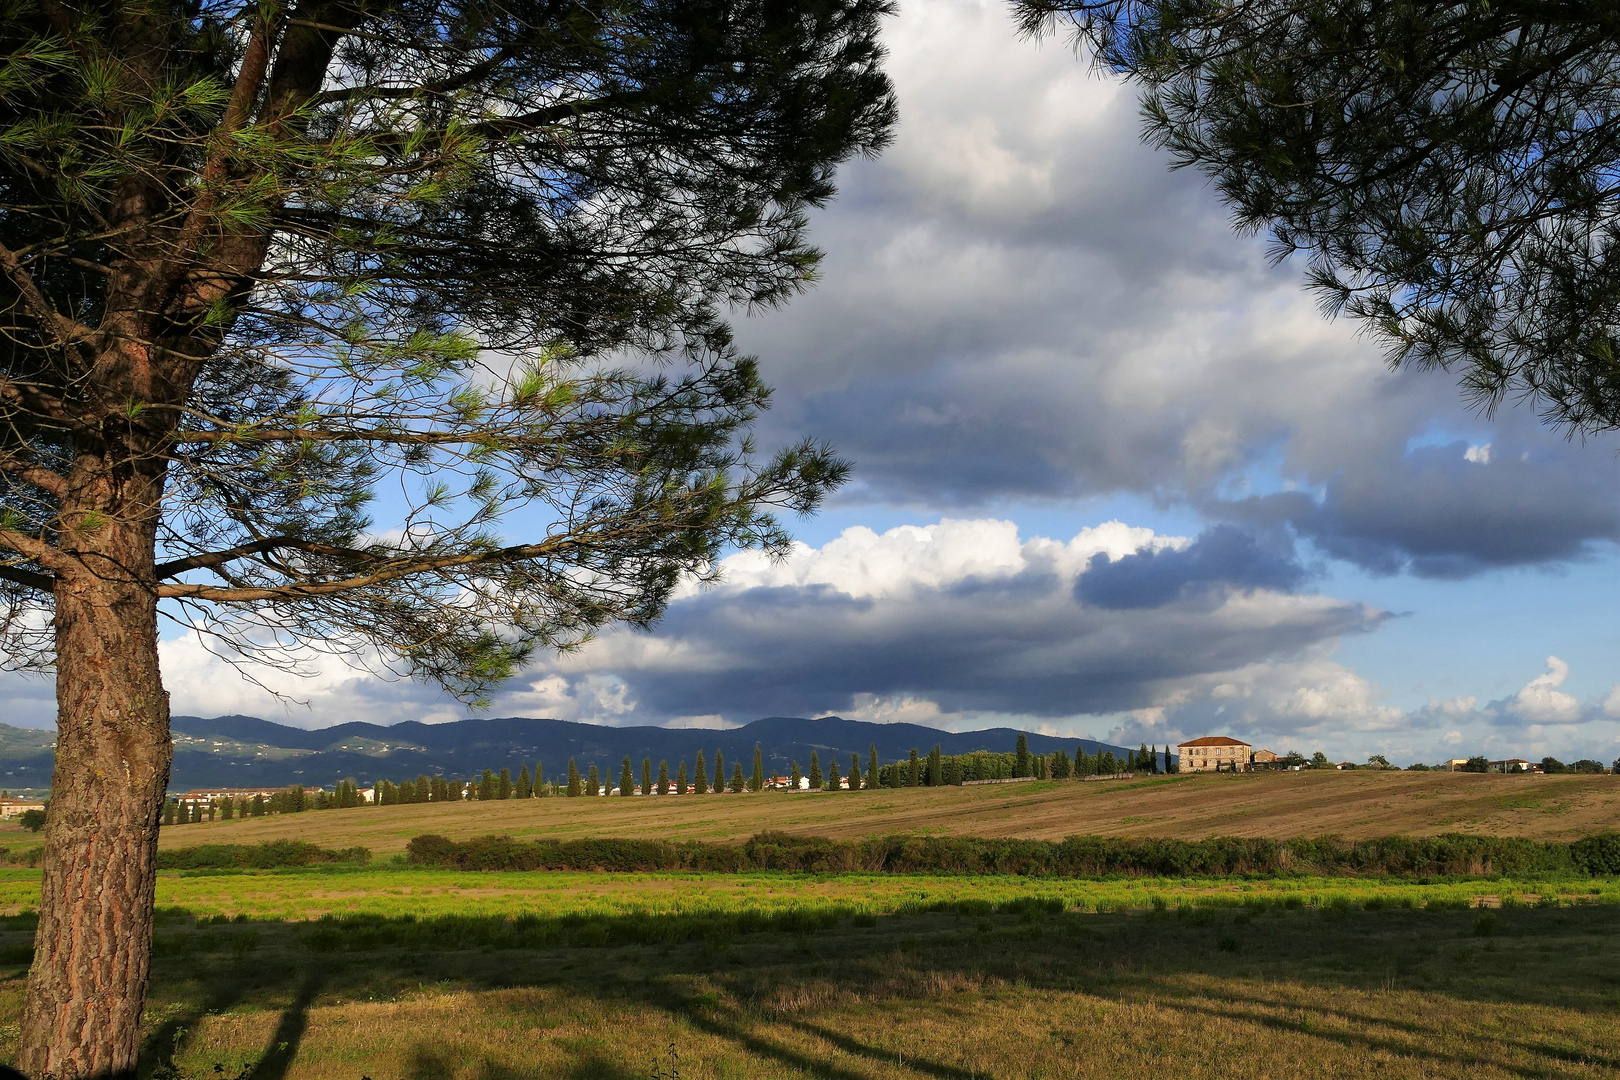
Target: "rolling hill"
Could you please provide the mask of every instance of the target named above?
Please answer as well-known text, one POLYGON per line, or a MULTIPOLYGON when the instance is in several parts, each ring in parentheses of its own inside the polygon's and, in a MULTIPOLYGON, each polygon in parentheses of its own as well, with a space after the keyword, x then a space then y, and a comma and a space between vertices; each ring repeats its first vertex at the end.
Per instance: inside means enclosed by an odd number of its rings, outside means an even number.
MULTIPOLYGON (((864 764, 869 746, 875 745, 883 762, 905 758, 914 747, 924 754, 937 743, 947 755, 977 750, 1012 751, 1019 732, 1008 727, 956 733, 910 724, 877 724, 831 716, 818 719, 770 717, 730 730, 606 726, 542 718, 469 719, 445 724, 402 723, 388 726, 357 722, 309 731, 249 716, 196 717, 176 715, 171 722, 176 752, 170 790, 216 787, 277 787, 295 783, 327 787, 347 776, 365 785, 386 778, 400 781, 424 773, 470 777, 483 770, 543 763, 548 778, 561 774, 572 757, 583 774, 593 764, 615 778, 622 758, 680 761, 692 761, 701 749, 712 769, 716 751, 750 769, 755 745, 760 746, 767 771, 787 771, 794 759, 807 768, 812 749, 819 752, 824 768, 834 754, 842 771, 856 752, 864 764)), ((49 786, 55 733, 0 726, 0 787, 41 789, 49 786)), ((1031 752, 1074 751, 1078 740, 1028 733, 1031 752)), ((1124 749, 1080 739, 1087 752, 1124 749)))

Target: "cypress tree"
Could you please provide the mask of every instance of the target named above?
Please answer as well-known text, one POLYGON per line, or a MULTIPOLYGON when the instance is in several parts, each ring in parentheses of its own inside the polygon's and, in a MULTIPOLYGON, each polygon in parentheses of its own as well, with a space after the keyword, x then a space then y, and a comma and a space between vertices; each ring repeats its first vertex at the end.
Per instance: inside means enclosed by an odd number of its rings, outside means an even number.
POLYGON ((570 758, 568 764, 566 797, 579 797, 582 793, 582 787, 580 775, 577 769, 575 759, 570 758))
POLYGON ((819 756, 817 750, 812 750, 809 777, 809 785, 811 790, 820 790, 823 786, 823 776, 819 762, 819 756))
POLYGON ((734 763, 734 769, 731 784, 731 791, 735 793, 740 793, 744 791, 745 787, 745 783, 740 762, 734 763))
POLYGON ((796 791, 800 790, 801 772, 799 763, 794 759, 791 764, 790 783, 790 790, 796 791))
POLYGON ((859 755, 852 752, 850 768, 848 775, 849 787, 850 792, 860 790, 861 786, 861 776, 859 755))
POLYGON ((921 766, 918 751, 915 747, 910 750, 908 765, 907 786, 912 787, 919 786, 921 779, 921 766))
POLYGON ((627 754, 623 759, 619 785, 621 797, 631 797, 634 793, 634 782, 632 760, 627 754))
POLYGON ((837 762, 836 753, 830 756, 826 790, 835 792, 840 790, 840 779, 837 762))
POLYGON ((496 798, 502 800, 511 799, 513 792, 513 785, 509 767, 500 770, 496 788, 496 798))
POLYGON ((590 766, 585 789, 585 794, 592 797, 599 796, 601 788, 597 766, 594 763, 590 766))
POLYGON ((492 770, 484 769, 478 787, 478 798, 482 801, 494 799, 496 785, 495 776, 492 770))
POLYGON ((165 801, 163 816, 163 825, 173 826, 176 822, 177 803, 173 800, 165 801))
POLYGON ((880 768, 874 742, 869 747, 868 763, 866 779, 866 789, 875 789, 880 786, 880 768))
POLYGON ((533 789, 532 782, 526 762, 521 767, 516 787, 515 798, 526 799, 532 797, 533 789))
POLYGON ((1018 778, 1029 777, 1031 773, 1031 756, 1029 752, 1027 735, 1021 731, 1017 737, 1013 777, 1018 778))
POLYGON ((537 758, 534 774, 534 785, 537 795, 543 788, 544 781, 543 772, 543 761, 537 758))
POLYGON ((713 793, 725 793, 725 778, 723 756, 722 752, 717 750, 715 758, 715 765, 713 785, 713 793))
POLYGON ((1050 778, 1049 769, 1046 755, 1036 755, 1036 778, 1040 780, 1046 780, 1050 778))
POLYGON ((926 777, 928 786, 940 786, 943 781, 943 764, 940 744, 936 744, 930 751, 928 760, 926 777))
POLYGON ((709 787, 709 782, 705 757, 703 751, 698 749, 694 771, 694 793, 699 795, 708 793, 709 787))
POLYGON ((656 788, 657 792, 660 796, 668 794, 670 787, 667 759, 661 759, 659 766, 656 788))
POLYGON ((651 763, 650 757, 645 757, 641 767, 641 794, 650 796, 653 792, 652 782, 651 763))
POLYGON ((266 811, 264 795, 261 793, 255 794, 250 805, 252 816, 257 817, 264 816, 266 811))
POLYGON ((750 790, 756 792, 764 790, 765 779, 762 762, 762 753, 760 747, 756 744, 753 763, 753 771, 750 780, 750 790))
POLYGON ((679 764, 677 772, 676 785, 675 790, 677 795, 685 795, 687 791, 688 780, 687 775, 687 766, 683 759, 679 764))

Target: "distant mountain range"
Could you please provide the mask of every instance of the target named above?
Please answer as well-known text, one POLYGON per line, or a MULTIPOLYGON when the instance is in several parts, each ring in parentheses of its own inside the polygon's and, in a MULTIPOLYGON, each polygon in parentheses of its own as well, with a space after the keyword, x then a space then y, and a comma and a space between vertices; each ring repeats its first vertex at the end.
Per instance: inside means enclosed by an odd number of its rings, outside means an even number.
MULTIPOLYGON (((583 774, 594 763, 605 777, 617 777, 623 756, 629 755, 638 769, 642 759, 692 762, 701 749, 711 770, 717 749, 729 764, 739 760, 750 771, 755 745, 761 747, 766 771, 786 772, 795 760, 807 770, 811 751, 818 751, 824 769, 835 755, 842 772, 855 752, 864 766, 869 746, 875 745, 883 763, 905 758, 914 747, 924 756, 937 743, 947 755, 982 750, 1011 752, 1020 732, 1009 727, 954 733, 919 725, 870 723, 831 716, 818 719, 770 717, 730 730, 606 726, 537 718, 472 719, 440 724, 408 722, 387 726, 356 722, 309 731, 249 716, 198 717, 177 716, 172 719, 175 754, 170 790, 217 787, 278 787, 296 783, 328 787, 346 777, 367 785, 382 779, 405 780, 420 774, 471 777, 485 769, 518 768, 542 762, 547 778, 560 778, 572 757, 583 774)), ((43 789, 50 784, 55 732, 0 726, 0 789, 43 789)), ((1125 748, 1027 732, 1031 753, 1074 752, 1077 742, 1088 753, 1125 748)))

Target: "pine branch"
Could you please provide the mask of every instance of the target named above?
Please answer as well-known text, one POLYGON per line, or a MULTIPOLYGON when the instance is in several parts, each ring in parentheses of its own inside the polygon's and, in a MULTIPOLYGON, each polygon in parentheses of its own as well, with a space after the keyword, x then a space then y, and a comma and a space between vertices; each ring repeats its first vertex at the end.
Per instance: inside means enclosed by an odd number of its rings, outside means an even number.
POLYGON ((60 498, 66 491, 67 485, 66 478, 53 470, 34 464, 5 451, 0 451, 0 471, 13 475, 60 498))

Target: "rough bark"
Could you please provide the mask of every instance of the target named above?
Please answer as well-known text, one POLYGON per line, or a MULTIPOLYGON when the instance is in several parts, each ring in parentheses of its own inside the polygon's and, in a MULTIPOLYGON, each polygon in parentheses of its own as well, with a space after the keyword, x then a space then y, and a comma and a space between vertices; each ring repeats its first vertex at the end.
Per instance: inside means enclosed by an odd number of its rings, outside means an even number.
POLYGON ((162 486, 161 469, 98 447, 80 453, 62 518, 70 533, 62 546, 74 560, 59 573, 54 592, 57 654, 58 737, 43 859, 41 914, 25 1003, 19 1065, 33 1080, 132 1077, 140 1047, 139 1029, 150 959, 157 834, 172 755, 168 702, 158 671, 154 547, 157 498, 162 486))

